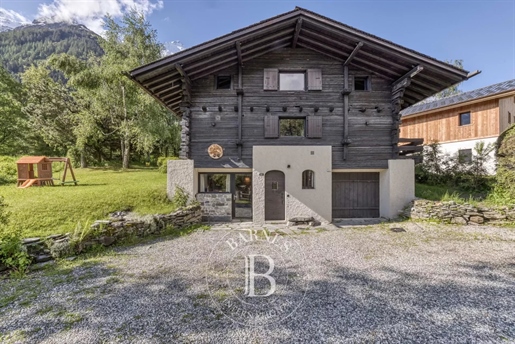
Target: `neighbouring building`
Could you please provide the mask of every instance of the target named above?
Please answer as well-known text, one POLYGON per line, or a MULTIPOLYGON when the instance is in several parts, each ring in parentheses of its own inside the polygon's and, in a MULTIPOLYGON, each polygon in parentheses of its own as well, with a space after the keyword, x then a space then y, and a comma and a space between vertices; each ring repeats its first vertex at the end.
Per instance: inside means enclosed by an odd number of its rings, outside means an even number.
POLYGON ((451 65, 304 9, 296 9, 177 53, 131 71, 130 77, 162 104, 181 117, 182 133, 181 160, 168 161, 168 193, 171 198, 179 185, 202 204, 204 219, 208 221, 226 221, 235 218, 252 218, 254 222, 282 221, 297 217, 311 217, 323 223, 339 218, 380 217, 393 218, 414 196, 414 162, 403 154, 422 148, 397 143, 410 141, 399 139, 400 111, 472 75, 451 65))
MULTIPOLYGON (((515 124, 515 79, 514 79, 457 95, 410 107, 401 111, 402 119, 400 136, 409 138, 414 137, 424 138, 425 143, 437 142, 441 144, 443 153, 454 155, 460 155, 464 160, 469 160, 473 157, 475 144, 482 141, 486 144, 495 144, 500 134, 513 124, 515 124)), ((495 151, 492 151, 488 168, 490 173, 495 173, 495 151)))

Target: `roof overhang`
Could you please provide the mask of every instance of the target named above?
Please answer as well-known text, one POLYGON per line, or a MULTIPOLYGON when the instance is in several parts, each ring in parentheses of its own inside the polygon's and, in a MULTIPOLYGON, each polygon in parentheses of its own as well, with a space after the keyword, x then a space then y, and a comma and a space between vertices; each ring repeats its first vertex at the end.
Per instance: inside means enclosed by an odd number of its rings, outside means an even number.
POLYGON ((191 80, 195 80, 247 61, 281 48, 298 47, 309 49, 355 67, 387 80, 394 84, 411 73, 415 68, 417 72, 405 90, 403 108, 410 106, 428 97, 468 78, 469 72, 409 49, 304 9, 296 7, 296 9, 239 30, 140 67, 129 72, 129 76, 151 95, 169 109, 177 113, 182 100, 184 78, 185 74, 191 80), (359 44, 359 52, 355 49, 359 44))

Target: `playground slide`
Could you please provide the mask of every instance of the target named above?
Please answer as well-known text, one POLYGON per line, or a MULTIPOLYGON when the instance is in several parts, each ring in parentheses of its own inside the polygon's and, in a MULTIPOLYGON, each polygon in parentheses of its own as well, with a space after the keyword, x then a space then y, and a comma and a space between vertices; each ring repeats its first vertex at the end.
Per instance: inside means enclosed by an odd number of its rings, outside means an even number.
POLYGON ((38 179, 29 179, 27 180, 20 186, 17 188, 27 188, 31 186, 38 181, 36 180, 38 179))

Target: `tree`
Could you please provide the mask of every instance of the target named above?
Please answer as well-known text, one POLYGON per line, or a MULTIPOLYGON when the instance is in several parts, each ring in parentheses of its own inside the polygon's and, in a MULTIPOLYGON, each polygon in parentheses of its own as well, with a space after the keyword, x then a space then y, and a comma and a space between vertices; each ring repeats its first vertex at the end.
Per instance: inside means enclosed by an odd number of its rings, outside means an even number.
POLYGON ((22 85, 16 80, 4 69, 0 65, 0 154, 18 154, 20 147, 23 143, 22 136, 24 134, 26 121, 22 110, 23 92, 22 85))
POLYGON ((114 136, 119 140, 123 168, 128 168, 132 150, 148 154, 159 144, 167 145, 175 141, 178 134, 178 126, 172 114, 157 103, 125 75, 127 71, 160 58, 162 45, 157 42, 156 33, 142 15, 134 10, 123 17, 119 24, 110 17, 106 17, 106 33, 101 45, 105 53, 102 57, 91 58, 85 63, 68 55, 54 56, 49 62, 60 69, 69 79, 69 84, 76 89, 77 98, 89 102, 77 128, 78 146, 81 147, 93 137, 100 139, 114 136))
POLYGON ((37 66, 30 66, 22 75, 22 80, 27 96, 27 103, 22 110, 28 120, 28 125, 32 129, 33 133, 41 136, 45 143, 55 150, 65 155, 69 148, 74 146, 76 142, 76 138, 74 134, 74 128, 76 124, 76 114, 79 112, 77 103, 71 94, 69 89, 60 83, 53 80, 51 76, 51 69, 43 63, 37 66))

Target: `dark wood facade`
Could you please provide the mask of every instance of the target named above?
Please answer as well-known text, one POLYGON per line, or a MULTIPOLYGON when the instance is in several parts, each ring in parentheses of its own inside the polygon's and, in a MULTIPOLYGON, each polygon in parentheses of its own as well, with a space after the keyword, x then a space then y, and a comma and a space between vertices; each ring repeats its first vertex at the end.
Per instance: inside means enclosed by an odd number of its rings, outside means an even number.
MULTIPOLYGON (((355 76, 370 77, 370 91, 352 91, 349 96, 348 135, 350 142, 345 161, 343 156, 344 124, 344 97, 342 93, 344 86, 344 68, 341 62, 307 49, 299 48, 283 48, 250 61, 243 66, 242 84, 244 92, 242 107, 241 163, 239 159, 239 121, 237 89, 215 90, 215 75, 210 75, 192 82, 191 89, 190 124, 190 158, 195 161, 195 167, 252 167, 252 146, 257 145, 329 145, 333 147, 333 155, 332 159, 334 168, 386 168, 388 159, 392 159, 392 147, 394 135, 392 135, 391 86, 387 81, 354 67, 349 68, 349 81, 355 76), (322 80, 322 89, 315 91, 293 91, 265 90, 264 80, 264 70, 270 68, 291 71, 321 70, 322 80), (268 115, 283 118, 297 118, 322 117, 322 132, 320 138, 300 137, 265 138, 265 119, 268 115), (220 144, 224 149, 224 157, 218 160, 211 159, 207 153, 207 148, 213 143, 220 144)), ((238 78, 238 67, 221 71, 216 75, 233 75, 233 86, 238 78)))
POLYGON ((468 72, 307 10, 298 7, 293 10, 130 71, 130 77, 158 101, 181 117, 182 132, 181 157, 193 159, 197 168, 211 168, 252 167, 252 147, 256 145, 331 145, 333 153, 333 168, 387 168, 387 159, 398 158, 400 110, 469 77, 468 72), (265 132, 265 121, 269 128, 277 129, 276 117, 266 120, 267 115, 288 118, 310 117, 308 134, 303 137, 277 137, 276 132, 265 132), (276 71, 306 72, 308 80, 304 91, 278 91, 276 71), (207 149, 212 142, 224 147, 224 156, 216 161, 208 157, 207 149), (231 89, 215 89, 216 75, 232 76, 231 89), (367 91, 352 89, 356 77, 367 77, 366 84, 367 91))

